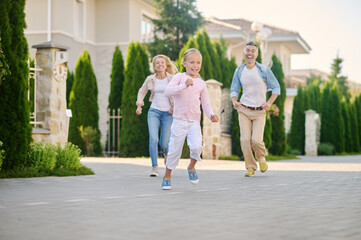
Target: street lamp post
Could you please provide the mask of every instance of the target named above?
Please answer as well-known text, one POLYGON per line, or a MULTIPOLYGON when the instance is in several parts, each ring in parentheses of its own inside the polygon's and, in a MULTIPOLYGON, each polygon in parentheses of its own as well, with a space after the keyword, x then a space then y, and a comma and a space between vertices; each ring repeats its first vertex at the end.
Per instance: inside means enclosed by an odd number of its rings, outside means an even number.
POLYGON ((271 29, 264 27, 262 23, 256 21, 252 23, 251 28, 255 33, 255 39, 260 45, 260 49, 263 55, 264 55, 267 50, 267 41, 270 36, 272 33, 271 29))

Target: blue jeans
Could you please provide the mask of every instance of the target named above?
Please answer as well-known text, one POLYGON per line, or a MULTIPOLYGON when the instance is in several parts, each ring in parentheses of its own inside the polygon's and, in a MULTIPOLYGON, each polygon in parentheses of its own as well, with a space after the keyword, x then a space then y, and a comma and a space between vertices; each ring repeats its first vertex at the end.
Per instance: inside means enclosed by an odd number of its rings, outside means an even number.
POLYGON ((157 158, 158 156, 158 142, 161 147, 163 151, 163 153, 167 154, 168 150, 170 135, 170 129, 172 124, 173 118, 171 114, 167 111, 162 111, 152 108, 150 108, 148 112, 148 118, 149 140, 149 151, 152 162, 152 167, 158 166, 157 158), (161 126, 160 142, 159 139, 159 130, 161 126))

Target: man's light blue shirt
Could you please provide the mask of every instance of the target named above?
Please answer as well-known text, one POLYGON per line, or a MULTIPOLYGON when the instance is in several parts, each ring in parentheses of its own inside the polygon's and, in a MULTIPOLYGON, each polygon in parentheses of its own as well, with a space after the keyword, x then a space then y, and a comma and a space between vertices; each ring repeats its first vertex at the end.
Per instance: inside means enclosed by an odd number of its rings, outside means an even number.
MULTIPOLYGON (((280 86, 278 82, 270 68, 265 65, 261 64, 260 64, 256 62, 256 65, 258 69, 260 75, 265 82, 267 87, 267 91, 272 91, 272 94, 275 94, 280 95, 280 86)), ((242 86, 241 81, 240 82, 242 72, 245 67, 246 67, 246 63, 244 63, 235 70, 234 75, 232 81, 230 92, 230 97, 236 97, 238 98, 239 93, 242 86)))

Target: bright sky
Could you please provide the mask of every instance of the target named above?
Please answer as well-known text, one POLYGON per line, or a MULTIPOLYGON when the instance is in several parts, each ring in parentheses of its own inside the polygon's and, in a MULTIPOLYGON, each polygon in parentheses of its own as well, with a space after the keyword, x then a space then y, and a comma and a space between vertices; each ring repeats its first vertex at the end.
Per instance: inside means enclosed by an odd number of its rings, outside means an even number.
POLYGON ((242 18, 253 21, 257 21, 277 27, 299 32, 302 38, 309 44, 312 49, 310 54, 294 55, 291 60, 291 69, 304 69, 315 68, 329 73, 332 62, 338 52, 343 61, 342 74, 348 76, 350 80, 361 83, 361 0, 197 0, 198 4, 198 10, 201 11, 204 17, 216 17, 221 19, 242 18))

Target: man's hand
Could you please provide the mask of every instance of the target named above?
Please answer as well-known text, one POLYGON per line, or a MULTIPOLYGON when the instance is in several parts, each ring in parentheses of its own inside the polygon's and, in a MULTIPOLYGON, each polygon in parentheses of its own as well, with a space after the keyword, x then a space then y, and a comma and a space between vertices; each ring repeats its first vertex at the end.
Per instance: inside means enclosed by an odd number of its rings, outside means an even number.
POLYGON ((236 110, 240 108, 241 107, 241 103, 236 100, 232 100, 233 106, 235 110, 236 108, 236 110))
POLYGON ((262 104, 261 107, 266 110, 269 110, 271 105, 271 103, 270 105, 267 101, 266 103, 262 104))
POLYGON ((139 115, 142 113, 142 107, 140 106, 138 106, 136 110, 136 114, 139 115))
POLYGON ((168 112, 171 114, 173 114, 173 111, 174 107, 172 107, 168 112))
POLYGON ((211 115, 211 121, 214 122, 218 122, 219 121, 219 117, 215 114, 213 115, 211 115))
POLYGON ((192 86, 193 86, 193 79, 189 78, 188 78, 185 83, 187 87, 192 86))

